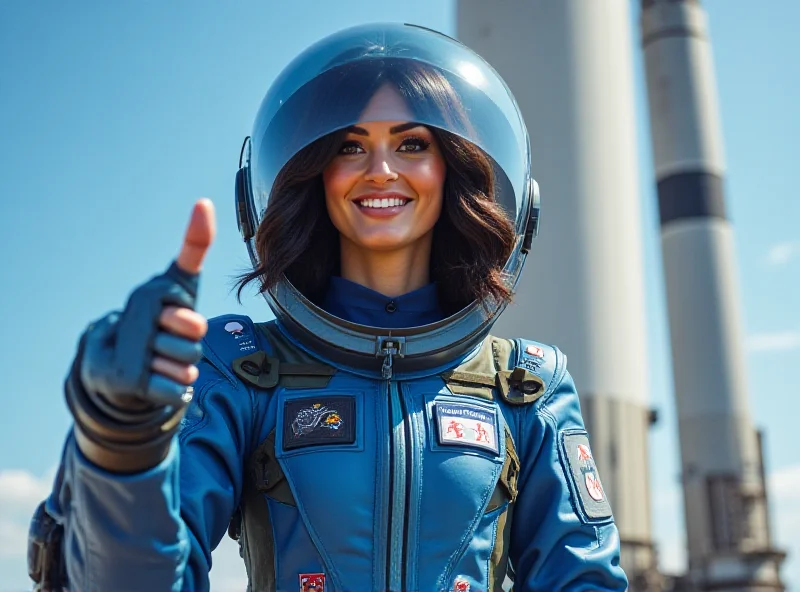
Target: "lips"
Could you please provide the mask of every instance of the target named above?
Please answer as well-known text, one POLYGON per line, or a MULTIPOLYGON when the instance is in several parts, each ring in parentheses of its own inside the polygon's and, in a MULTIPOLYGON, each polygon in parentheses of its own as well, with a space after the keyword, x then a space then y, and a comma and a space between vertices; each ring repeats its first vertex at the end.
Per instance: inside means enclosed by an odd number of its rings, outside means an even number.
POLYGON ((400 194, 395 193, 391 194, 368 194, 352 201, 362 209, 391 209, 403 207, 412 200, 400 194))
POLYGON ((374 193, 364 195, 352 201, 363 215, 368 217, 380 219, 394 217, 403 211, 403 208, 413 201, 413 200, 399 193, 383 194, 374 193))

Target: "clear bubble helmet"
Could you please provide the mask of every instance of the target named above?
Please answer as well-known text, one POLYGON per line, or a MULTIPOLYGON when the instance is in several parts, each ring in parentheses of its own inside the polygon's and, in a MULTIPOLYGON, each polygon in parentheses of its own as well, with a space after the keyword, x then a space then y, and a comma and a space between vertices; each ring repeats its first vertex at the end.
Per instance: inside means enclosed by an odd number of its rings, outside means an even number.
MULTIPOLYGON (((494 198, 513 222, 517 237, 514 249, 503 269, 508 288, 515 288, 532 241, 538 231, 540 205, 538 187, 531 175, 530 143, 522 115, 507 85, 489 64, 469 48, 442 33, 414 25, 391 23, 354 26, 322 39, 297 56, 277 77, 260 106, 249 142, 245 143, 236 184, 237 221, 254 266, 260 265, 254 235, 264 217, 278 174, 295 155, 321 138, 359 123, 396 120, 396 114, 373 112, 369 120, 361 118, 367 104, 378 89, 389 82, 398 90, 417 123, 454 134, 478 147, 491 162, 495 176, 494 198), (432 83, 428 86, 414 82, 422 79, 432 83)), ((461 358, 481 342, 506 304, 493 301, 475 302, 445 319, 429 325, 391 330, 355 324, 324 312, 285 279, 264 294, 281 327, 302 346, 326 360, 356 369, 379 372, 389 344, 396 373, 423 374, 461 358)))

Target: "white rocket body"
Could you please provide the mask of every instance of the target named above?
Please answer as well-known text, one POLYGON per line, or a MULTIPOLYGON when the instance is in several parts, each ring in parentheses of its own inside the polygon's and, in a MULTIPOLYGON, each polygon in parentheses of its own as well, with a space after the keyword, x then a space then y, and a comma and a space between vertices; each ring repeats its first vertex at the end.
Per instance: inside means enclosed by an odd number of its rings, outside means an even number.
POLYGON ((521 108, 531 137, 533 170, 542 192, 542 227, 526 264, 515 301, 495 324, 495 334, 527 337, 558 345, 568 355, 568 368, 575 379, 600 475, 611 502, 622 541, 622 561, 634 590, 656 589, 658 578, 652 545, 647 442, 649 421, 644 290, 640 209, 638 193, 633 66, 629 0, 503 0, 460 0, 458 6, 457 37, 488 60, 508 83, 521 108))
POLYGON ((783 555, 771 548, 760 443, 751 421, 747 397, 747 359, 743 348, 742 327, 732 230, 725 211, 723 189, 724 159, 713 68, 705 14, 697 0, 643 0, 641 17, 653 150, 658 189, 662 247, 672 349, 675 396, 679 426, 689 566, 688 581, 700 590, 784 590, 778 574, 783 555))

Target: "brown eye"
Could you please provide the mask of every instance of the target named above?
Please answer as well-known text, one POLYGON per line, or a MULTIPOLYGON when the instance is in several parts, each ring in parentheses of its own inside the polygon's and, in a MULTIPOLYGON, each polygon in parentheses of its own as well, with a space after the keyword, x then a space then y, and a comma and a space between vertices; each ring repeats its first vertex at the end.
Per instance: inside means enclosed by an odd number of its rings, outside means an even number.
POLYGON ((355 141, 347 141, 343 143, 338 152, 338 154, 343 155, 353 155, 363 153, 363 149, 359 143, 355 141))
POLYGON ((398 149, 398 151, 403 152, 421 152, 425 150, 430 146, 430 142, 422 138, 414 137, 409 137, 411 138, 406 138, 398 149))

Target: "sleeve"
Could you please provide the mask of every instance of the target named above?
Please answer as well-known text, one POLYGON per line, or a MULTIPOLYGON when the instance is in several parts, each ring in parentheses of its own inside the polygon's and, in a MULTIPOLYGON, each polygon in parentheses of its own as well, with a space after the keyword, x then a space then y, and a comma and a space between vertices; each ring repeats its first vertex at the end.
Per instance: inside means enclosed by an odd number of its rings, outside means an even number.
MULTIPOLYGON (((511 532, 510 558, 516 574, 514 592, 540 592, 557 590, 567 592, 623 591, 627 589, 627 578, 620 565, 620 539, 609 504, 602 489, 581 414, 578 397, 572 378, 563 366, 555 374, 552 386, 537 403, 524 407, 520 416, 520 462, 519 489, 511 532)), ((565 356, 558 351, 558 358, 565 367, 565 356)))
POLYGON ((212 551, 225 534, 229 520, 239 501, 242 487, 244 453, 251 448, 254 400, 251 391, 240 384, 234 385, 205 360, 199 364, 200 375, 194 386, 194 395, 166 459, 156 467, 140 473, 127 475, 111 473, 96 466, 83 456, 71 434, 65 445, 60 474, 47 504, 48 511, 64 528, 63 549, 70 589, 85 592, 160 590, 208 590, 212 551))

